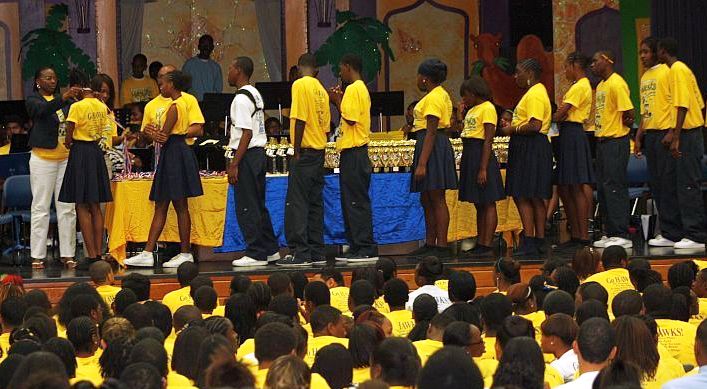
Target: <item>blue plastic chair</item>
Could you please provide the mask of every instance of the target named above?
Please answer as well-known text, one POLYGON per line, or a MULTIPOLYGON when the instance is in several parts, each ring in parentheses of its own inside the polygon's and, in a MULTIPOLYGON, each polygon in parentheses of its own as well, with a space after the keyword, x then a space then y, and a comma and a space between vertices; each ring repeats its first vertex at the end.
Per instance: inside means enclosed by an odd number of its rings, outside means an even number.
POLYGON ((32 196, 29 175, 9 176, 5 181, 3 191, 3 203, 7 211, 6 214, 12 218, 14 234, 14 246, 7 249, 3 254, 10 256, 16 252, 21 252, 29 248, 22 241, 22 233, 25 220, 29 220, 31 216, 30 209, 32 201, 32 196))
POLYGON ((637 158, 634 154, 630 154, 627 170, 627 176, 629 187, 629 198, 634 201, 632 208, 631 214, 634 215, 639 200, 644 197, 650 194, 650 190, 648 185, 649 179, 649 175, 646 158, 637 158))

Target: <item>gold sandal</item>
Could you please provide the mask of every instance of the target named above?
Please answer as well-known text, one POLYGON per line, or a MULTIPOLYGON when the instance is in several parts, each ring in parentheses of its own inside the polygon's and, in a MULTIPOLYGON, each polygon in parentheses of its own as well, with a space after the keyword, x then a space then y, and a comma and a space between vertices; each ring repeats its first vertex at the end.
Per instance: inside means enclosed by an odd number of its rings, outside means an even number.
POLYGON ((73 258, 62 258, 62 262, 67 269, 74 269, 77 263, 73 258))
POLYGON ((33 259, 32 262, 32 268, 35 269, 44 269, 45 265, 43 260, 35 259, 33 259))

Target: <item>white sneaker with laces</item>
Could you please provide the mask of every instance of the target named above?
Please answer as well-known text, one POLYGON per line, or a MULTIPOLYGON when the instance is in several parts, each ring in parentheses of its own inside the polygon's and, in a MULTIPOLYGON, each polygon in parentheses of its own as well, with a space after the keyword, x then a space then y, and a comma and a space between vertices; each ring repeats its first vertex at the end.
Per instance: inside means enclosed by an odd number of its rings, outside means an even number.
POLYGON ((598 248, 602 248, 606 247, 606 244, 609 239, 606 235, 602 236, 600 240, 593 242, 593 246, 598 248))
POLYGON ((237 267, 258 267, 267 266, 269 262, 265 261, 260 261, 253 258, 246 256, 244 256, 239 259, 232 261, 232 266, 237 267))
POLYGON ((680 241, 675 243, 673 247, 676 249, 705 249, 705 244, 703 243, 696 242, 686 238, 684 238, 680 241))
POLYGON ((606 243, 605 247, 614 246, 620 246, 627 249, 628 248, 632 248, 633 244, 630 240, 624 238, 618 237, 610 237, 606 242, 606 243))
POLYGON ((276 252, 271 255, 268 255, 267 258, 267 263, 272 263, 276 262, 281 259, 281 256, 279 252, 276 252))
POLYGON ((128 266, 139 267, 154 267, 154 260, 153 253, 144 251, 139 254, 135 256, 125 259, 124 265, 128 266))
POLYGON ((650 246, 661 247, 673 247, 676 243, 666 238, 659 234, 654 238, 649 240, 648 243, 650 246))
POLYGON ((180 253, 169 260, 162 265, 163 268, 178 268, 182 263, 189 262, 194 262, 193 255, 190 253, 180 253))

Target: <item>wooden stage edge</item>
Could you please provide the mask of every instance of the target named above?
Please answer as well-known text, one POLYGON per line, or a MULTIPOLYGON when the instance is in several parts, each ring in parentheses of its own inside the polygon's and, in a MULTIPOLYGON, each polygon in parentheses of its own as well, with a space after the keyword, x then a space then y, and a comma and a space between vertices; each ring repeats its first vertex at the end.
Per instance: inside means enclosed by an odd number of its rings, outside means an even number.
MULTIPOLYGON (((271 266, 260 271, 242 272, 236 272, 228 265, 220 269, 212 268, 207 270, 203 269, 201 274, 211 277, 219 296, 219 301, 223 301, 229 296, 229 284, 232 277, 236 274, 246 274, 254 281, 266 281, 269 275, 276 271, 290 271, 294 269, 282 269, 271 266)), ((492 292, 495 288, 493 276, 493 265, 487 262, 451 262, 446 264, 447 268, 468 271, 474 275, 477 283, 477 295, 484 295, 492 292)), ((73 283, 83 281, 90 282, 87 276, 58 279, 25 279, 25 290, 37 288, 42 289, 47 293, 52 303, 56 304, 62 296, 65 289, 73 283)), ((166 293, 179 288, 175 273, 166 274, 158 272, 147 273, 143 270, 139 272, 147 275, 151 281, 151 298, 155 300, 161 300, 166 293)), ((667 280, 667 273, 670 266, 676 263, 686 261, 690 258, 672 258, 668 259, 651 259, 652 268, 662 274, 663 280, 667 280)), ((523 282, 527 282, 532 276, 540 274, 541 260, 521 261, 522 265, 521 274, 523 282)), ((398 267, 398 277, 406 281, 412 290, 416 288, 414 281, 414 267, 408 266, 398 267)), ((347 266, 338 267, 346 281, 346 285, 350 285, 351 273, 355 267, 347 266)), ((310 278, 316 270, 313 268, 302 269, 310 278)), ((120 277, 130 273, 130 269, 125 273, 119 274, 115 285, 120 285, 120 277)))

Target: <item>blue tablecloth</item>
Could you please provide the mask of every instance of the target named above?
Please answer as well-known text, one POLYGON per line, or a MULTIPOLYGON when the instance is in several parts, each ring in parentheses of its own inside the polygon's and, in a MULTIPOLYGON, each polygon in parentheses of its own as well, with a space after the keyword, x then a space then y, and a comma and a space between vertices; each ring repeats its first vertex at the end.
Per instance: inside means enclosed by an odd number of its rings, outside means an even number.
MULTIPOLYGON (((378 173, 372 175, 370 191, 373 213, 374 240, 379 244, 390 244, 424 239, 425 235, 424 215, 419 200, 419 193, 409 193, 411 173, 378 173)), ((323 193, 324 203, 324 238, 326 244, 347 244, 345 233, 341 207, 338 175, 326 175, 323 193)), ((280 177, 268 177, 266 185, 266 205, 269 210, 274 230, 281 247, 285 247, 284 220, 285 203, 288 181, 286 176, 280 177)), ((228 193, 225 225, 222 246, 213 250, 219 253, 241 251, 245 250, 244 240, 236 219, 235 206, 234 187, 230 186, 228 193)))

